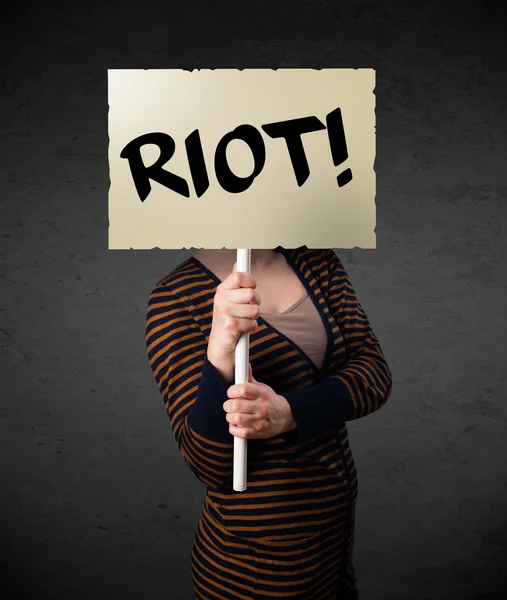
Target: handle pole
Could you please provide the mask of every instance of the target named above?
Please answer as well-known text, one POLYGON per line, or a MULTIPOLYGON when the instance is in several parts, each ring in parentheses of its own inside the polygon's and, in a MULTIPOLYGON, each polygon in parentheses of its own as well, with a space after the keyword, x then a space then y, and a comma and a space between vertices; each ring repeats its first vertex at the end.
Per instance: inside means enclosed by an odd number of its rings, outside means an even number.
MULTIPOLYGON (((246 478, 247 470, 247 440, 234 436, 233 465, 233 487, 234 491, 245 491, 247 488, 246 478)), ((249 351, 249 333, 245 332, 240 336, 235 349, 235 383, 246 383, 248 379, 249 351)), ((250 249, 237 249, 237 272, 251 272, 251 253, 250 249)))

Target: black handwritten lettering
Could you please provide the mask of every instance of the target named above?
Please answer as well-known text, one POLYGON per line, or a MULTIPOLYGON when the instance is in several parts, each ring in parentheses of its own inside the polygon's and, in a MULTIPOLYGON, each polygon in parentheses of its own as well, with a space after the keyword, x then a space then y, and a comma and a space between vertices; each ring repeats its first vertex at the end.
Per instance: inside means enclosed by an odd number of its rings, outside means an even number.
POLYGON ((120 158, 125 158, 129 161, 129 165, 134 183, 141 202, 145 200, 151 191, 151 186, 150 179, 188 198, 190 196, 188 184, 185 179, 161 168, 170 160, 174 153, 175 147, 175 142, 168 134, 159 132, 154 132, 139 136, 127 144, 120 154, 120 158), (147 144, 154 144, 158 146, 160 150, 160 156, 153 165, 146 167, 143 162, 140 150, 142 146, 147 144))
POLYGON ((275 138, 284 137, 286 142, 298 186, 301 187, 310 175, 310 171, 301 138, 301 134, 321 130, 326 128, 316 116, 300 118, 263 125, 262 128, 270 137, 275 138))
POLYGON ((186 138, 185 143, 188 161, 193 182, 197 197, 201 197, 208 188, 209 186, 209 181, 202 146, 198 129, 196 129, 186 138))
MULTIPOLYGON (((260 131, 250 124, 242 124, 226 134, 219 141, 214 154, 214 167, 217 180, 220 186, 229 193, 240 193, 248 189, 264 167, 266 159, 266 148, 260 131), (253 155, 254 165, 252 173, 246 177, 240 177, 233 173, 228 163, 226 154, 228 145, 232 140, 241 140, 248 145, 253 155)), ((151 191, 150 179, 187 198, 190 197, 189 185, 185 179, 162 168, 173 157, 176 145, 172 137, 165 133, 154 132, 139 136, 126 145, 120 154, 121 158, 127 159, 139 198, 143 203, 151 191), (154 144, 160 148, 160 156, 152 166, 144 166, 140 149, 147 144, 154 144)), ((339 166, 349 158, 343 123, 341 109, 337 108, 326 115, 326 126, 315 116, 311 116, 261 125, 262 130, 271 138, 284 138, 295 175, 298 186, 301 187, 309 177, 310 171, 302 140, 302 134, 327 129, 330 148, 334 165, 339 166)), ((195 129, 185 140, 185 147, 192 180, 197 197, 201 197, 209 187, 209 178, 199 130, 195 129)), ((338 187, 343 187, 353 179, 350 167, 337 176, 338 187)))
MULTIPOLYGON (((341 111, 342 109, 338 108, 326 115, 326 121, 331 152, 334 165, 337 166, 344 162, 348 157, 348 153, 344 129, 341 111)), ((337 182, 339 187, 343 187, 353 179, 351 168, 344 171, 337 176, 337 182)))
POLYGON ((238 127, 224 136, 218 144, 215 154, 215 171, 218 181, 223 189, 231 193, 241 193, 250 187, 253 181, 262 170, 265 164, 266 152, 262 136, 258 130, 251 125, 243 124, 238 127), (243 140, 249 146, 254 158, 254 170, 248 177, 239 177, 232 172, 227 162, 226 155, 226 149, 228 144, 235 139, 243 140))

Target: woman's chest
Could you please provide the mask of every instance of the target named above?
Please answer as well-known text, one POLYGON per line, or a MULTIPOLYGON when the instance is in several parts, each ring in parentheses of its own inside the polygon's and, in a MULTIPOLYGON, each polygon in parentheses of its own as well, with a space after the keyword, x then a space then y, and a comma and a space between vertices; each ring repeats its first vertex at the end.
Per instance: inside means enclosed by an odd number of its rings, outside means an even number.
MULTIPOLYGON (((271 268, 269 272, 259 273, 252 272, 256 281, 256 291, 259 297, 260 313, 259 327, 250 336, 250 359, 261 380, 271 385, 264 377, 271 378, 272 372, 281 374, 283 387, 293 387, 287 375, 295 371, 297 378, 296 386, 310 384, 317 371, 323 373, 330 367, 338 367, 346 359, 346 347, 329 298, 329 292, 325 277, 321 278, 317 270, 310 270, 307 263, 291 265, 280 261, 275 269, 271 268), (293 366, 297 363, 296 372, 293 366)), ((230 267, 202 261, 214 281, 207 281, 209 291, 216 292, 212 286, 225 280, 231 273, 230 267)), ((208 302, 203 302, 203 288, 199 287, 198 300, 203 306, 196 310, 201 324, 208 322, 211 326, 211 315, 208 302)), ((272 383, 280 385, 276 377, 272 383)))
POLYGON ((301 281, 294 272, 281 274, 278 276, 262 277, 256 279, 257 285, 256 290, 260 299, 260 314, 276 314, 283 313, 289 309, 305 295, 306 291, 305 287, 301 281))

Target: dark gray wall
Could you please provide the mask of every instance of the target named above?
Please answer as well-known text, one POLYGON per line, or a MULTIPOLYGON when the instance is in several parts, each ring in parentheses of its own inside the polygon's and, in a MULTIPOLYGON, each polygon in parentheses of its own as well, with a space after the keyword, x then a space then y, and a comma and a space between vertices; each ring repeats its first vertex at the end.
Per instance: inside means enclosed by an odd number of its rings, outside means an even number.
POLYGON ((507 473, 506 349, 506 75, 503 13, 475 2, 387 2, 382 9, 366 2, 297 1, 229 3, 147 3, 125 0, 108 4, 40 2, 35 7, 17 4, 5 18, 5 86, 2 94, 1 281, 0 540, 2 572, 0 586, 12 586, 8 598, 65 599, 191 599, 190 550, 204 492, 179 455, 144 349, 144 317, 151 286, 193 251, 108 251, 107 68, 370 67, 377 69, 377 250, 338 250, 392 368, 394 383, 391 401, 380 412, 350 424, 350 436, 360 480, 355 557, 361 600, 482 600, 506 597, 507 473))

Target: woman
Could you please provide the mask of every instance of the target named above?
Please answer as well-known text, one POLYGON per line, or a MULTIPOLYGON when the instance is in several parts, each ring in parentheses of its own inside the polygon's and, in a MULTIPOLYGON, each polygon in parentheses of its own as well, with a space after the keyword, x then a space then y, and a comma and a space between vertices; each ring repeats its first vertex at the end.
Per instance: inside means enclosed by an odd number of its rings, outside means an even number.
POLYGON ((391 371, 342 265, 333 250, 286 249, 279 246, 273 250, 251 250, 251 274, 235 271, 236 250, 200 250, 157 283, 149 299, 146 329, 148 357, 183 458, 196 477, 207 486, 205 503, 194 537, 192 556, 193 589, 197 600, 277 598, 332 600, 358 598, 352 561, 357 475, 348 440, 346 421, 362 417, 380 408, 391 395, 391 371), (247 440, 247 491, 238 493, 232 489, 233 435, 247 440), (247 384, 234 384, 234 348, 243 331, 250 333, 250 372, 247 384))

